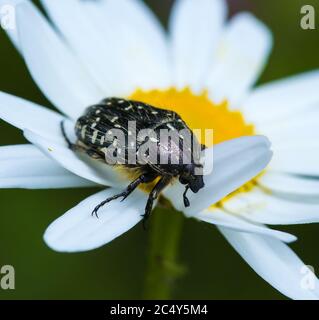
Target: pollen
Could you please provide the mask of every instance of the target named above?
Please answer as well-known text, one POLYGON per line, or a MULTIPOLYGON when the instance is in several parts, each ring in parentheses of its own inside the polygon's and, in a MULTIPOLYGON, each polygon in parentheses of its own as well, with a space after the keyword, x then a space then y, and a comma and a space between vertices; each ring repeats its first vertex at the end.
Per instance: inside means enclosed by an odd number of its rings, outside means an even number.
MULTIPOLYGON (((182 90, 178 90, 174 87, 167 90, 154 90, 146 91, 139 89, 132 94, 129 99, 143 102, 161 108, 174 111, 185 121, 189 128, 193 130, 199 141, 209 147, 222 142, 241 137, 255 135, 255 129, 253 125, 246 122, 241 112, 236 110, 231 110, 226 100, 218 104, 209 99, 207 90, 199 94, 194 94, 189 87, 182 90), (205 129, 209 130, 213 130, 211 136, 205 138, 205 129)), ((230 194, 212 207, 222 206, 225 201, 239 193, 248 192, 256 186, 256 178, 255 178, 230 194)))

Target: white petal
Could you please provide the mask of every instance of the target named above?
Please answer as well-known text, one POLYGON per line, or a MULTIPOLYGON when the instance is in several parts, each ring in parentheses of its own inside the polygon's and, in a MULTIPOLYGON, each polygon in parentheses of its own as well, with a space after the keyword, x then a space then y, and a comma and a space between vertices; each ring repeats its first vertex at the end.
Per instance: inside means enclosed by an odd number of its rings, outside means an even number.
POLYGON ((0 147, 0 188, 23 188, 34 189, 57 188, 83 187, 95 185, 91 182, 81 178, 64 169, 51 159, 47 157, 34 146, 30 145, 17 145, 11 146, 0 147))
POLYGON ((319 150, 306 147, 295 149, 283 149, 279 151, 275 152, 273 160, 270 167, 272 170, 279 171, 287 173, 304 175, 315 176, 319 176, 319 150))
POLYGON ((270 167, 274 170, 288 173, 313 176, 319 176, 319 133, 318 120, 319 113, 314 109, 305 111, 290 118, 277 122, 275 120, 273 125, 259 127, 259 130, 268 136, 273 143, 274 155, 275 155, 270 167))
POLYGON ((53 104, 69 116, 76 119, 83 112, 84 108, 99 101, 104 95, 94 84, 91 78, 85 71, 76 58, 57 35, 52 28, 36 8, 29 2, 24 2, 16 7, 17 21, 20 43, 26 63, 33 78, 43 92, 53 104))
POLYGON ((247 100, 243 103, 243 107, 247 115, 249 120, 261 126, 262 129, 266 122, 267 123, 273 124, 276 120, 280 126, 286 121, 287 116, 295 115, 299 112, 315 106, 319 103, 319 93, 318 89, 319 83, 319 71, 316 70, 269 83, 261 86, 254 90, 247 100))
POLYGON ((254 233, 274 237, 282 241, 287 242, 294 242, 297 238, 290 234, 283 232, 275 230, 270 229, 261 224, 257 224, 252 222, 246 221, 239 216, 237 217, 226 212, 221 210, 215 209, 213 210, 209 209, 204 211, 197 215, 196 214, 196 219, 198 219, 218 226, 227 227, 234 230, 247 232, 250 233, 254 233))
POLYGON ((36 133, 52 139, 58 139, 61 135, 60 122, 65 118, 56 112, 50 110, 46 108, 26 100, 7 94, 3 92, 0 92, 0 118, 18 128, 22 130, 25 129, 30 129, 36 133))
POLYGON ((63 143, 50 140, 29 130, 25 130, 24 134, 27 140, 39 147, 46 155, 53 159, 66 169, 78 176, 101 185, 112 186, 123 186, 127 183, 122 176, 115 170, 111 167, 97 161, 92 160, 87 156, 74 152, 68 148, 65 142, 63 143))
POLYGON ((112 70, 113 82, 117 79, 117 83, 127 91, 138 88, 148 89, 161 88, 166 88, 171 85, 171 66, 169 60, 168 42, 164 29, 152 11, 140 0, 107 0, 105 4, 101 21, 101 27, 104 33, 108 32, 108 40, 113 49, 115 50, 111 57, 117 56, 117 59, 111 59, 113 68, 112 70), (104 18, 107 13, 108 21, 104 18))
POLYGON ((305 199, 297 199, 286 197, 286 198, 264 193, 257 189, 237 196, 232 199, 230 199, 224 203, 224 208, 234 214, 254 222, 272 225, 288 225, 310 223, 315 223, 319 222, 319 203, 313 203, 305 202, 305 199))
POLYGON ((269 137, 274 144, 277 149, 290 148, 296 149, 300 146, 318 146, 319 131, 318 124, 319 111, 317 105, 313 106, 313 107, 302 110, 298 112, 292 112, 289 117, 285 117, 284 121, 279 121, 275 120, 270 122, 260 123, 257 126, 258 131, 263 133, 269 137))
POLYGON ((267 174, 262 175, 258 180, 259 184, 264 187, 268 189, 273 193, 281 195, 286 195, 299 196, 305 200, 312 200, 311 199, 319 201, 319 179, 307 178, 302 176, 292 175, 282 173, 272 172, 267 172, 267 174))
POLYGON ((214 101, 219 101, 226 99, 230 101, 232 105, 238 106, 237 104, 243 99, 249 90, 255 83, 264 67, 270 52, 272 45, 272 37, 270 32, 267 27, 251 15, 247 13, 240 13, 231 20, 227 29, 226 29, 218 48, 217 56, 212 70, 209 76, 206 84, 209 90, 211 96, 214 101))
POLYGON ((54 22, 63 34, 71 46, 99 84, 109 96, 126 96, 137 88, 149 88, 169 86, 168 50, 164 31, 157 20, 150 11, 141 1, 131 0, 118 0, 98 1, 58 0, 54 1, 48 0, 42 0, 45 7, 54 22))
POLYGON ((105 191, 100 192, 88 198, 69 211, 54 222, 49 227, 45 232, 44 239, 48 246, 57 251, 68 252, 74 252, 90 250, 100 247, 126 232, 133 227, 142 219, 141 215, 144 211, 147 195, 137 189, 132 195, 122 202, 118 199, 109 203, 100 209, 99 214, 99 219, 91 215, 93 209, 105 199, 120 192, 120 190, 111 188, 105 191))
POLYGON ((180 89, 190 85, 195 92, 203 86, 204 77, 213 60, 216 53, 216 49, 222 30, 223 24, 226 18, 227 10, 227 6, 224 0, 200 0, 196 1, 190 0, 177 0, 173 8, 170 20, 170 31, 172 38, 172 53, 174 65, 174 81, 176 86, 180 89))
MULTIPOLYGON (((245 137, 225 142, 218 145, 207 151, 213 153, 213 172, 204 176, 205 187, 196 194, 189 192, 188 195, 191 205, 187 209, 184 206, 182 197, 185 187, 178 182, 168 188, 165 192, 166 196, 170 199, 176 208, 183 211, 188 215, 195 215, 212 205, 250 180, 260 173, 270 161, 272 155, 269 142, 265 137, 257 136, 252 137, 245 137)), ((208 155, 207 160, 212 158, 208 155)))
MULTIPOLYGON (((291 173, 309 175, 319 175, 319 168, 318 164, 319 154, 319 128, 318 123, 319 111, 316 105, 308 108, 300 109, 297 113, 292 104, 292 111, 289 117, 285 117, 280 120, 280 116, 282 109, 278 109, 279 118, 270 122, 263 122, 262 118, 259 119, 260 123, 257 124, 257 129, 268 137, 273 142, 274 158, 271 164, 271 168, 275 170, 291 173)), ((283 104, 283 109, 287 109, 287 116, 289 113, 289 107, 283 104)), ((297 82, 295 83, 302 83, 302 81, 297 82)), ((288 86, 283 87, 288 89, 288 86)))
POLYGON ((287 245, 276 239, 264 236, 233 231, 223 227, 219 228, 222 233, 234 248, 249 265, 253 268, 255 272, 276 289, 285 295, 293 299, 300 299, 310 300, 319 298, 319 284, 318 280, 315 276, 291 249, 287 245))

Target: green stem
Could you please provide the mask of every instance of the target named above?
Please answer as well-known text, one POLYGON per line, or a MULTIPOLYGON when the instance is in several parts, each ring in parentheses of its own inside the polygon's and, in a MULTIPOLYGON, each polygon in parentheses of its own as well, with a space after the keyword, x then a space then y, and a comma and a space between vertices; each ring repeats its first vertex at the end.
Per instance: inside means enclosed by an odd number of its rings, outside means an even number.
POLYGON ((184 217, 181 213, 177 212, 173 209, 167 209, 159 208, 153 211, 150 232, 148 266, 145 281, 144 299, 170 299, 172 294, 172 289, 174 288, 175 280, 179 277, 184 274, 184 268, 177 263, 178 253, 184 217))

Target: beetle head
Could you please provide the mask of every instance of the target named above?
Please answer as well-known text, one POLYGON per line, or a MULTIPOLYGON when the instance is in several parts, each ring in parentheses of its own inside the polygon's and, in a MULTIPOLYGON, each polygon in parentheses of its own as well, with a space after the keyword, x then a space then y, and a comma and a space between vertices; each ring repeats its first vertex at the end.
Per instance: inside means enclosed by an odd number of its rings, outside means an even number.
POLYGON ((203 175, 195 175, 195 168, 199 165, 191 164, 186 164, 188 165, 184 165, 182 173, 180 175, 179 181, 183 184, 188 186, 192 191, 192 192, 196 193, 201 189, 204 187, 203 175))

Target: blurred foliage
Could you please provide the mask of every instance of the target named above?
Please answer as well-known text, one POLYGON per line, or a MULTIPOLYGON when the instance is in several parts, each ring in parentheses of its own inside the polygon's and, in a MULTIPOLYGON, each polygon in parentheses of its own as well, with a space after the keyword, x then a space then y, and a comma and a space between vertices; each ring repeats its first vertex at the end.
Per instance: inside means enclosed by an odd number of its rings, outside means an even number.
MULTIPOLYGON (((49 223, 94 191, 86 189, 74 190, 0 190, 1 208, 0 265, 11 264, 16 268, 16 291, 4 291, 0 289, 0 299, 119 299, 137 298, 141 297, 147 258, 148 231, 144 232, 140 225, 105 247, 91 252, 78 254, 61 254, 49 250, 42 240, 42 234, 49 223)), ((253 272, 233 250, 213 226, 187 219, 184 229, 180 257, 181 261, 189 270, 186 276, 179 281, 174 294, 175 298, 202 299, 279 299, 284 298, 253 272)), ((231 14, 244 10, 250 11, 267 24, 274 33, 275 45, 269 64, 262 77, 262 82, 317 68, 319 52, 318 30, 304 31, 299 26, 301 5, 313 4, 319 13, 319 1, 281 0, 259 0, 255 1, 243 0, 230 0, 231 14)), ((43 96, 30 77, 20 57, 1 30, 0 37, 0 70, 0 90, 8 92, 47 106, 51 105, 43 96)), ((311 264, 319 271, 319 256, 317 252, 318 226, 310 225, 281 228, 299 235, 300 240, 292 246, 307 264, 311 264)), ((18 130, 0 121, 0 145, 26 143, 18 130)), ((173 0, 147 0, 147 2, 166 25, 173 0)))

